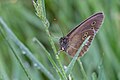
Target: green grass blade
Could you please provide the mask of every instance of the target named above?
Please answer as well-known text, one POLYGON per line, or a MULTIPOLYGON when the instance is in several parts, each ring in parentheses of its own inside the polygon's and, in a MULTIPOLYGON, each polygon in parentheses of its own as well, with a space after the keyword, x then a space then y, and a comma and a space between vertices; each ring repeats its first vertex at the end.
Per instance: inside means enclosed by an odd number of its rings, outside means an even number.
POLYGON ((92 80, 97 80, 97 76, 95 72, 93 72, 92 75, 92 80))
POLYGON ((2 58, 0 54, 0 80, 9 80, 9 78, 7 72, 5 71, 5 67, 3 63, 2 62, 2 58))
POLYGON ((79 58, 78 61, 78 62, 80 66, 81 72, 84 78, 84 80, 87 80, 87 76, 84 69, 81 61, 80 60, 79 58))
POLYGON ((12 41, 7 41, 8 44, 13 53, 17 59, 19 63, 24 71, 28 79, 28 80, 32 80, 32 79, 27 69, 26 67, 25 69, 25 66, 20 58, 17 53, 13 46, 12 41))
POLYGON ((39 42, 37 38, 33 38, 35 39, 33 41, 39 44, 40 47, 42 47, 46 54, 51 63, 56 71, 58 72, 59 76, 61 76, 62 75, 63 76, 57 65, 56 64, 52 58, 50 54, 42 44, 40 41, 39 42))
POLYGON ((76 53, 72 60, 68 66, 66 70, 66 74, 69 75, 71 72, 75 63, 78 58, 79 54, 81 50, 88 40, 90 36, 86 38, 86 39, 82 44, 76 53))
POLYGON ((6 39, 9 39, 15 42, 15 43, 21 50, 33 63, 34 64, 38 65, 36 66, 39 67, 40 70, 51 80, 55 80, 55 78, 53 76, 42 64, 33 56, 31 51, 26 47, 25 46, 22 42, 18 39, 17 38, 14 34, 8 27, 2 19, 3 18, 0 18, 0 22, 2 25, 2 29, 3 27, 6 32, 9 38, 6 39))
POLYGON ((45 12, 44 11, 46 10, 42 10, 46 8, 45 7, 43 3, 44 3, 44 0, 37 0, 36 3, 33 1, 33 4, 35 8, 37 16, 40 18, 45 28, 45 30, 48 36, 50 43, 55 55, 55 59, 56 58, 58 63, 60 67, 61 73, 62 71, 63 77, 64 79, 67 80, 67 78, 64 70, 58 55, 57 56, 57 51, 53 40, 52 39, 52 38, 48 29, 50 24, 49 23, 49 22, 44 14, 45 12))

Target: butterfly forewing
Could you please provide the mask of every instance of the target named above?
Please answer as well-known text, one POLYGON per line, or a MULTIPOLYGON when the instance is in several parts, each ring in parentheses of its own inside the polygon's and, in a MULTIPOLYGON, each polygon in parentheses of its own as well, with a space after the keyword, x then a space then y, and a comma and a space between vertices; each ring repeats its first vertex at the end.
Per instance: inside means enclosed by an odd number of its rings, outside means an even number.
POLYGON ((96 34, 97 31, 98 33, 99 28, 103 21, 104 16, 103 13, 97 13, 95 14, 84 21, 79 25, 71 31, 68 33, 68 35, 60 39, 60 44, 61 50, 62 50, 66 51, 69 55, 73 57, 74 56, 81 45, 88 36, 90 36, 90 37, 86 45, 84 45, 79 55, 80 56, 82 56, 88 49, 91 43, 94 38, 94 37, 96 34))
POLYGON ((104 17, 103 14, 104 13, 97 13, 93 15, 84 21, 80 24, 74 29, 69 32, 67 36, 69 36, 69 38, 74 37, 74 35, 80 32, 80 33, 85 30, 89 29, 93 29, 97 32, 102 22, 104 17))

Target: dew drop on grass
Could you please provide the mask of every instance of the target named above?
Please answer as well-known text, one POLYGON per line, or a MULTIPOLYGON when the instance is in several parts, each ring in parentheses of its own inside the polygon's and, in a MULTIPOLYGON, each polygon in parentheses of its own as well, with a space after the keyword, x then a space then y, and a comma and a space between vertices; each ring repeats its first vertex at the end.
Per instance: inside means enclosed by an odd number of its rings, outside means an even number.
POLYGON ((36 42, 36 38, 35 37, 31 40, 34 42, 36 42))
POLYGON ((34 66, 37 67, 38 66, 37 63, 34 63, 34 66))
POLYGON ((23 50, 22 49, 22 54, 26 54, 27 53, 23 50))
POLYGON ((26 52, 23 48, 23 47, 20 46, 20 48, 22 52, 22 54, 26 54, 26 52))
POLYGON ((67 68, 68 67, 64 65, 64 69, 66 70, 67 68))
POLYGON ((32 64, 34 65, 34 67, 38 68, 36 69, 40 69, 40 68, 37 63, 32 64))

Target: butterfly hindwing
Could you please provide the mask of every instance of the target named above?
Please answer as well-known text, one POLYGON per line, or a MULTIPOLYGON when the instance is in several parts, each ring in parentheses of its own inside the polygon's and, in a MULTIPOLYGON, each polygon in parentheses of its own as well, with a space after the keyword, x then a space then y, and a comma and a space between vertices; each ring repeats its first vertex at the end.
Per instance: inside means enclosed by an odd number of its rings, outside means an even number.
POLYGON ((88 29, 90 30, 83 31, 81 34, 75 35, 75 37, 71 39, 69 37, 68 39, 69 43, 68 41, 68 46, 66 51, 69 55, 73 57, 78 50, 79 48, 88 36, 90 36, 90 37, 88 41, 85 46, 84 45, 79 55, 80 56, 82 56, 84 52, 86 52, 88 50, 89 46, 91 43, 93 39, 94 35, 94 30, 88 29))

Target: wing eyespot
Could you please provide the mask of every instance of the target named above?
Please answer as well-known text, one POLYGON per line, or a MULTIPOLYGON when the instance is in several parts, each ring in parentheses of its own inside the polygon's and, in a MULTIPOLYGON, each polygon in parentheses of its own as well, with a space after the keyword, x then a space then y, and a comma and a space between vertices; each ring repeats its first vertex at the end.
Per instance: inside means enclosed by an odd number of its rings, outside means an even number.
POLYGON ((88 32, 85 32, 86 35, 88 35, 88 32))
POLYGON ((88 36, 86 35, 83 37, 86 38, 88 36))
POLYGON ((85 40, 87 38, 88 32, 86 32, 85 34, 84 32, 84 36, 83 34, 82 40, 85 40))
POLYGON ((94 27, 89 28, 92 29, 94 29, 94 27))
POLYGON ((96 23, 96 21, 93 21, 91 24, 91 26, 94 26, 96 23))

